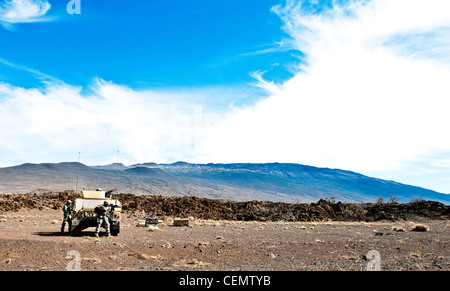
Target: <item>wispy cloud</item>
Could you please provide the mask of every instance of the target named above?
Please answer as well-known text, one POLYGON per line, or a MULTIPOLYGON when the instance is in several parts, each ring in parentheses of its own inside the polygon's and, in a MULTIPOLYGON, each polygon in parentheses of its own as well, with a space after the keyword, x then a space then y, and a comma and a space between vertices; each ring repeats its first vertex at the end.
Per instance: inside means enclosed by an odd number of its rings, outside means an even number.
POLYGON ((48 20, 45 16, 48 11, 51 7, 50 3, 46 0, 4 0, 0 2, 0 22, 5 28, 9 29, 13 29, 14 24, 21 23, 39 22, 48 20))
POLYGON ((295 49, 290 45, 288 40, 281 40, 283 41, 276 42, 272 44, 268 45, 267 45, 263 48, 255 50, 250 52, 244 53, 240 55, 241 57, 259 55, 274 53, 283 52, 289 51, 295 49))
POLYGON ((45 87, 28 89, 0 82, 0 119, 1 131, 0 140, 2 165, 12 165, 22 162, 52 162, 67 161, 67 157, 73 156, 76 161, 76 153, 82 152, 83 162, 87 164, 100 164, 116 161, 115 151, 121 150, 121 162, 132 163, 147 161, 165 162, 185 160, 196 155, 196 145, 201 142, 203 124, 212 123, 215 117, 206 111, 201 104, 185 99, 189 94, 201 99, 198 94, 208 94, 208 90, 199 90, 195 92, 173 92, 167 91, 137 90, 97 78, 91 85, 91 95, 82 94, 83 88, 73 86, 59 82, 55 83, 47 82, 45 87), (109 152, 111 159, 106 158, 109 152))
POLYGON ((450 48, 445 31, 450 27, 450 3, 446 1, 401 1, 333 1, 331 6, 313 7, 314 3, 293 0, 272 9, 283 19, 285 31, 292 37, 296 49, 304 53, 306 65, 291 79, 276 87, 265 81, 261 73, 253 75, 260 81, 260 86, 269 90, 270 96, 251 107, 239 108, 226 116, 206 133, 205 150, 208 154, 204 161, 297 162, 320 166, 341 168, 370 173, 394 170, 404 170, 406 165, 419 158, 432 156, 435 150, 450 150, 450 138, 446 133, 450 118, 446 112, 448 107, 450 69, 447 62, 442 62, 444 51, 448 52, 450 48), (424 34, 433 35, 435 45, 431 45, 426 37, 421 39, 415 36, 424 34), (408 36, 408 42, 401 42, 400 36, 408 36), (422 47, 422 53, 414 55, 413 50, 419 51, 422 47))
POLYGON ((0 58, 0 64, 19 70, 32 74, 35 78, 39 79, 42 83, 61 83, 63 82, 57 79, 57 78, 41 72, 32 68, 11 62, 4 59, 0 58))
POLYGON ((429 60, 433 59, 438 62, 450 64, 450 27, 443 27, 423 32, 399 34, 392 37, 385 42, 385 45, 396 51, 400 54, 414 58, 429 59, 429 60))

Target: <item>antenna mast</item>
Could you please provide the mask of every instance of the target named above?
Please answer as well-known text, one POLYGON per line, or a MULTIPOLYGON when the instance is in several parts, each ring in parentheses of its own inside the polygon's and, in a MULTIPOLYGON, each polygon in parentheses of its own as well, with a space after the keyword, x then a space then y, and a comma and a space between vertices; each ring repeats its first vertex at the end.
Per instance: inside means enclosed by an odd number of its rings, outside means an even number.
MULTIPOLYGON (((77 164, 77 173, 76 177, 77 175, 76 184, 76 194, 78 194, 78 188, 79 172, 79 168, 77 164)), ((80 164, 80 151, 78 157, 78 161, 80 164)))
POLYGON ((118 195, 118 182, 119 166, 119 160, 120 162, 119 155, 119 150, 117 150, 117 158, 116 173, 116 185, 115 190, 116 188, 116 192, 118 195))

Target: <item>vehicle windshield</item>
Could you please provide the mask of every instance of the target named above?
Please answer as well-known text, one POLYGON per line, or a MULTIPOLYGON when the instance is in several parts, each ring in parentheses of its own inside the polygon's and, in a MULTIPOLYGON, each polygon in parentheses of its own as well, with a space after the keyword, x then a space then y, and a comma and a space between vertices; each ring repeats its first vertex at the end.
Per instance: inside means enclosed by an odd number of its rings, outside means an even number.
POLYGON ((83 209, 88 210, 92 210, 97 206, 104 203, 104 201, 106 201, 110 204, 117 206, 120 206, 120 202, 117 200, 99 200, 81 199, 77 199, 74 204, 74 211, 77 211, 83 209))

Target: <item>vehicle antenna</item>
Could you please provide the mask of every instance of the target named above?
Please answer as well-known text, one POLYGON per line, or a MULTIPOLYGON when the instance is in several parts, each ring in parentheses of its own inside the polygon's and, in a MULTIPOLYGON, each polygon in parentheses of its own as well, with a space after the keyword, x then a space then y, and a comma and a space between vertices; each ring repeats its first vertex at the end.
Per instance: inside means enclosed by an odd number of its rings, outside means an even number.
MULTIPOLYGON (((79 172, 79 165, 77 165, 77 171, 76 178, 77 176, 76 181, 76 194, 78 194, 78 188, 79 172)), ((78 163, 80 163, 80 153, 79 151, 78 159, 78 163)))
POLYGON ((119 154, 119 150, 117 150, 117 158, 116 173, 116 185, 115 190, 116 188, 116 192, 118 195, 118 182, 119 166, 119 161, 120 163, 119 154))

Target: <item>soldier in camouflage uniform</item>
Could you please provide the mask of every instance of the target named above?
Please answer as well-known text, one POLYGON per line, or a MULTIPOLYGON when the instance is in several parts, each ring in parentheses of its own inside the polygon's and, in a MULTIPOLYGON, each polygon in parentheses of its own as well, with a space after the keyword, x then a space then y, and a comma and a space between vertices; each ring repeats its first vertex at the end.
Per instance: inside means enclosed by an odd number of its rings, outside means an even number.
POLYGON ((97 212, 97 225, 95 233, 95 236, 98 237, 99 235, 100 228, 103 224, 103 226, 106 230, 107 236, 111 236, 110 233, 110 225, 109 221, 110 207, 107 201, 104 201, 103 205, 98 205, 95 209, 96 214, 97 212))
POLYGON ((64 205, 62 209, 63 211, 63 219, 61 227, 61 232, 64 232, 64 230, 66 222, 68 223, 68 229, 70 232, 72 223, 71 219, 72 211, 71 205, 72 201, 71 200, 67 200, 66 204, 64 205))

